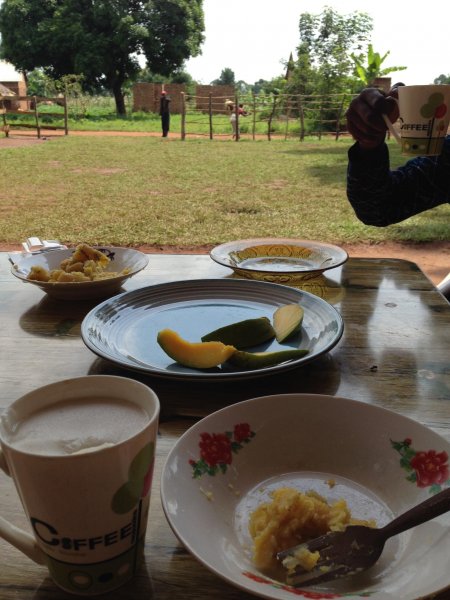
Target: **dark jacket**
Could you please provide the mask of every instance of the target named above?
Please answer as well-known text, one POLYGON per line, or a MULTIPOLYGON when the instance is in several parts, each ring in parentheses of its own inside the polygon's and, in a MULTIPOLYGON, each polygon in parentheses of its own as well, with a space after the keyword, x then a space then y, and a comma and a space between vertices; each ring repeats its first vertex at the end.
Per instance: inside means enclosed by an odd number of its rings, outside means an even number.
POLYGON ((367 225, 384 226, 402 221, 412 216, 450 201, 450 136, 447 136, 440 156, 414 158, 395 170, 390 170, 388 147, 384 144, 373 150, 361 152, 358 142, 350 148, 348 153, 349 161, 347 175, 347 196, 358 218, 367 225))
POLYGON ((170 99, 166 96, 161 96, 160 101, 160 109, 159 113, 161 116, 166 115, 170 113, 170 99))

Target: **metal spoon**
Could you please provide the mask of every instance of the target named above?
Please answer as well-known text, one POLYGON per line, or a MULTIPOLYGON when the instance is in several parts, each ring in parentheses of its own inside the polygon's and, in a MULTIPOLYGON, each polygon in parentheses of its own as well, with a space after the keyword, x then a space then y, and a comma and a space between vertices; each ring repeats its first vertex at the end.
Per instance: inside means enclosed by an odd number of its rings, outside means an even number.
POLYGON ((450 510, 450 488, 439 493, 410 509, 380 529, 363 526, 348 526, 344 532, 331 532, 300 545, 278 553, 277 557, 288 570, 287 583, 294 586, 315 584, 335 579, 354 575, 374 565, 382 553, 385 543, 389 538, 432 519, 450 510), (319 552, 320 556, 318 561, 312 570, 308 571, 299 566, 295 565, 295 555, 306 550, 312 552, 319 552))

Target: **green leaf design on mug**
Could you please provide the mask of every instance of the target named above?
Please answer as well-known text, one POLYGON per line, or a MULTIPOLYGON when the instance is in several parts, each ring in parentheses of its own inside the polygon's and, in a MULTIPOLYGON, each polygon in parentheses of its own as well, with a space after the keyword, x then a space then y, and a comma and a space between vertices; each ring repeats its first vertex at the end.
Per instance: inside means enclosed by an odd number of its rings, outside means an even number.
POLYGON ((130 466, 129 471, 129 476, 130 480, 141 479, 143 480, 153 459, 154 455, 154 443, 149 443, 139 452, 133 460, 130 466))
POLYGON ((438 107, 444 102, 444 98, 443 93, 437 92, 430 95, 427 103, 422 106, 420 112, 421 116, 425 118, 432 118, 436 116, 435 112, 438 107))
POLYGON ((116 492, 112 498, 111 507, 114 512, 118 514, 123 514, 132 510, 139 501, 145 488, 146 478, 153 465, 154 453, 154 443, 150 442, 135 456, 130 465, 128 472, 128 481, 121 486, 116 492))

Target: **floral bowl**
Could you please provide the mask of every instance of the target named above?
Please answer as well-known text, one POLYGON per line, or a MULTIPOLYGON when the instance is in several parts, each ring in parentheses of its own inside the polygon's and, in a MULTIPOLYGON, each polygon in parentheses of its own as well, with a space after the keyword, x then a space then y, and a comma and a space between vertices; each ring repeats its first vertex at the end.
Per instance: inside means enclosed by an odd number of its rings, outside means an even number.
POLYGON ((389 540, 378 563, 369 570, 354 577, 304 588, 294 588, 255 567, 252 556, 253 541, 248 530, 249 516, 256 507, 268 500, 273 490, 284 486, 293 487, 303 492, 313 490, 330 501, 345 499, 354 518, 374 519, 379 527, 409 508, 450 485, 449 463, 450 445, 445 439, 419 423, 383 408, 352 400, 324 395, 287 394, 256 398, 231 405, 208 416, 189 429, 177 442, 169 454, 162 473, 161 488, 162 505, 169 524, 181 542, 206 567, 238 588, 264 598, 290 600, 296 597, 311 599, 366 598, 373 600, 412 600, 430 598, 439 591, 450 594, 449 513, 389 540))
POLYGON ((115 277, 84 282, 54 282, 30 280, 28 276, 33 266, 40 266, 49 271, 59 268, 62 261, 72 256, 75 248, 49 250, 42 253, 21 255, 15 258, 11 270, 12 274, 25 282, 35 285, 40 288, 52 298, 68 300, 83 300, 107 297, 119 293, 124 282, 146 267, 148 263, 148 255, 132 248, 127 248, 108 246, 96 246, 94 247, 107 255, 110 261, 105 270, 116 273, 115 277))

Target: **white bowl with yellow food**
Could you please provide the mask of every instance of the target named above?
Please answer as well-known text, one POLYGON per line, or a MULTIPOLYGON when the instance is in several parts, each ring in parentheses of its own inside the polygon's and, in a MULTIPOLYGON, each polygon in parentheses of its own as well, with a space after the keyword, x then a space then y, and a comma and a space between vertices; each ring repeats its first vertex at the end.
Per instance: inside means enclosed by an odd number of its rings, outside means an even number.
POLYGON ((148 263, 148 256, 140 251, 130 248, 107 246, 90 246, 86 244, 80 244, 73 248, 51 250, 35 254, 26 254, 14 259, 14 263, 10 271, 22 281, 36 285, 53 298, 69 300, 76 300, 100 298, 109 296, 119 293, 124 282, 146 267, 148 263))
POLYGON ((328 531, 339 531, 354 523, 382 527, 396 516, 450 485, 449 465, 450 445, 447 440, 423 425, 386 409, 358 401, 326 395, 300 394, 282 394, 251 399, 223 408, 198 422, 180 437, 169 454, 162 472, 161 496, 164 512, 173 531, 189 551, 212 572, 241 589, 264 598, 287 600, 294 598, 369 598, 374 600, 431 598, 433 594, 450 588, 448 544, 450 525, 450 512, 389 540, 379 560, 374 567, 353 577, 308 587, 293 587, 288 584, 287 569, 276 560, 276 553, 306 541, 328 531))

